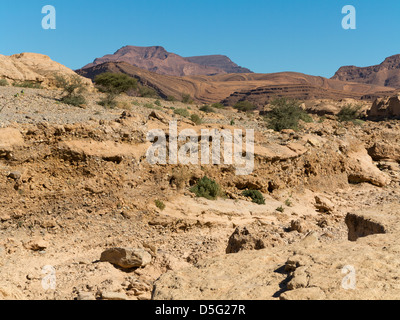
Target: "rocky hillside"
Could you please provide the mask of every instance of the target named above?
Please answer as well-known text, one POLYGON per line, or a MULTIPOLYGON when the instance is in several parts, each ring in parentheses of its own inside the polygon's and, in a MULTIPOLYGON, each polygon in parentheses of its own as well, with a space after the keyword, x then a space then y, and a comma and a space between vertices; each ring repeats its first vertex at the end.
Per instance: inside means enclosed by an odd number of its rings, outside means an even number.
POLYGON ((208 66, 217 68, 221 69, 227 73, 254 73, 250 70, 239 66, 235 63, 228 57, 223 55, 209 55, 205 56, 187 57, 185 59, 191 62, 199 64, 204 66, 208 66))
POLYGON ((338 79, 336 80, 355 82, 396 88, 400 88, 400 55, 395 55, 385 59, 381 64, 373 66, 366 67, 346 66, 340 68, 331 79, 338 79))
POLYGON ((242 72, 250 72, 250 70, 240 68, 227 57, 223 56, 210 56, 185 58, 173 53, 167 52, 164 48, 159 46, 147 47, 125 46, 113 54, 107 55, 101 58, 95 59, 93 63, 86 65, 81 69, 86 69, 108 62, 125 62, 139 68, 163 75, 181 76, 194 75, 211 75, 227 73, 231 71, 242 72))
POLYGON ((325 99, 360 98, 364 96, 368 98, 390 94, 393 89, 371 85, 346 82, 291 72, 268 74, 249 73, 245 74, 223 74, 212 76, 189 76, 181 77, 162 75, 133 66, 125 62, 109 62, 78 70, 78 74, 93 79, 97 75, 105 72, 124 73, 136 78, 142 84, 154 88, 162 98, 172 96, 181 101, 182 94, 188 94, 198 102, 205 103, 223 102, 227 105, 233 105, 240 100, 248 100, 260 106, 264 105, 266 101, 279 96, 301 99, 314 99, 318 98, 325 99))
MULTIPOLYGON (((4 79, 11 84, 15 82, 28 82, 34 84, 39 84, 43 87, 49 88, 55 86, 54 77, 56 74, 64 76, 66 79, 77 75, 75 72, 59 63, 53 61, 47 56, 41 54, 31 53, 23 53, 9 56, 0 55, 0 79, 4 79)), ((88 86, 92 86, 92 81, 82 77, 83 82, 88 86)))

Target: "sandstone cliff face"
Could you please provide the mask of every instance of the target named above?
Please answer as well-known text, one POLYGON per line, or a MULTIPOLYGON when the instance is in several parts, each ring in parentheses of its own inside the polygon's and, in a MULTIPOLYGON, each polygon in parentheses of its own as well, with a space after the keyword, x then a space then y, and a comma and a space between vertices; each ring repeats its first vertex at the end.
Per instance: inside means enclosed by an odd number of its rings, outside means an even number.
MULTIPOLYGON (((43 87, 50 88, 55 86, 54 78, 55 74, 63 75, 64 77, 69 78, 77 75, 74 71, 66 67, 59 63, 52 61, 48 56, 34 53, 23 53, 9 56, 0 55, 0 79, 5 79, 11 83, 28 81, 34 83, 40 83, 43 87)), ((82 77, 83 83, 87 86, 92 86, 91 80, 82 77)))

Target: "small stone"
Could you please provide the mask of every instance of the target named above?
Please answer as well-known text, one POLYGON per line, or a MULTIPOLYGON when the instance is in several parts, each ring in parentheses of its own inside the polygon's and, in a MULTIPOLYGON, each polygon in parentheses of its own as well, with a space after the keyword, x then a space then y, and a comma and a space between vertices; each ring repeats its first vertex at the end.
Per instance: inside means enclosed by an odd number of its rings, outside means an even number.
POLYGON ((17 171, 12 171, 14 172, 9 173, 8 178, 15 179, 13 180, 18 180, 20 179, 22 175, 21 172, 17 171))
POLYGON ((80 292, 78 295, 77 300, 96 300, 95 295, 93 293, 89 292, 80 292))
POLYGON ((126 294, 125 293, 115 292, 104 292, 106 293, 102 293, 101 296, 103 300, 128 300, 128 298, 126 294))
POLYGON ((48 243, 42 239, 40 238, 35 238, 28 242, 29 243, 24 244, 25 248, 34 251, 42 251, 48 247, 48 243))

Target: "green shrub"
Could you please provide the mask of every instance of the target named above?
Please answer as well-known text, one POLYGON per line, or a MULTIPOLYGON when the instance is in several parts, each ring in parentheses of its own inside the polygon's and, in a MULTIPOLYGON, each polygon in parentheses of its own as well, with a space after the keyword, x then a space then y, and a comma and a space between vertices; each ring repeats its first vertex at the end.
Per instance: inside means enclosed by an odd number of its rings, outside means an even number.
POLYGON ((113 93, 117 95, 127 91, 131 89, 137 89, 137 80, 125 74, 119 73, 112 73, 106 72, 108 73, 103 73, 95 77, 94 82, 100 91, 107 93, 113 93))
POLYGON ((234 108, 242 112, 250 112, 255 110, 258 108, 255 105, 248 101, 239 101, 241 102, 237 102, 234 106, 234 108))
POLYGON ((141 97, 148 98, 158 98, 159 96, 159 95, 155 89, 149 87, 143 86, 139 86, 139 94, 141 97))
POLYGON ((147 103, 144 105, 142 106, 149 109, 162 110, 162 108, 158 106, 155 106, 151 103, 147 103))
POLYGON ((353 122, 361 117, 361 113, 360 111, 362 107, 361 105, 355 105, 349 104, 341 108, 340 112, 337 115, 338 120, 341 122, 347 122, 351 121, 353 122))
POLYGON ((226 107, 222 104, 220 103, 219 103, 215 103, 211 105, 211 107, 217 109, 222 109, 226 107))
POLYGON ((176 114, 186 118, 190 116, 190 114, 188 110, 187 109, 179 108, 177 109, 175 109, 174 112, 176 114))
POLYGON ((213 113, 216 111, 213 108, 208 105, 205 105, 201 107, 200 110, 201 111, 207 113, 213 113))
POLYGON ((231 126, 235 125, 235 121, 233 120, 231 120, 230 123, 231 126))
POLYGON ((207 177, 203 177, 203 178, 199 180, 197 184, 190 189, 191 192, 195 193, 197 197, 203 197, 210 200, 214 200, 221 196, 223 196, 223 192, 220 186, 216 181, 212 180, 207 177))
POLYGON ((115 100, 118 95, 129 90, 133 89, 137 89, 137 80, 125 74, 119 73, 111 73, 107 72, 96 76, 94 80, 96 87, 102 92, 108 95, 99 102, 99 104, 105 107, 114 108, 116 107, 117 103, 115 100))
POLYGON ((40 83, 28 81, 24 81, 20 82, 14 82, 13 85, 15 87, 27 88, 38 89, 43 89, 43 88, 40 83))
POLYGON ((262 205, 263 204, 265 204, 265 199, 261 193, 260 191, 256 190, 244 190, 242 194, 247 197, 250 197, 252 200, 252 202, 262 205))
POLYGON ((99 101, 98 104, 106 108, 108 108, 112 109, 116 108, 118 103, 116 100, 117 95, 112 93, 107 93, 106 96, 99 101))
POLYGON ((162 106, 161 101, 157 99, 154 103, 156 105, 160 107, 162 106))
POLYGON ((278 98, 271 102, 271 111, 268 112, 265 118, 268 122, 268 127, 276 131, 280 131, 284 129, 288 129, 299 130, 299 121, 302 120, 306 122, 312 122, 312 118, 300 107, 300 103, 295 100, 284 98, 278 98))
POLYGON ((61 75, 55 75, 55 82, 57 87, 63 90, 64 95, 60 100, 64 103, 70 105, 77 106, 86 105, 86 100, 83 94, 86 89, 83 82, 81 77, 77 75, 68 79, 61 75))
POLYGON ((73 95, 69 96, 66 96, 61 99, 61 101, 65 104, 71 105, 74 106, 81 106, 86 104, 87 103, 85 97, 82 95, 73 95))
POLYGON ((276 211, 283 213, 285 210, 283 207, 284 206, 281 206, 277 208, 276 211))
POLYGON ((191 94, 182 94, 182 102, 185 103, 192 104, 194 102, 190 95, 191 94))
POLYGON ((202 119, 196 114, 192 114, 190 117, 191 121, 195 123, 196 125, 200 125, 202 123, 202 119))
POLYGON ((7 80, 5 79, 0 79, 0 86, 8 86, 9 84, 7 80))
POLYGON ((164 210, 166 207, 166 206, 163 201, 159 200, 155 200, 155 203, 156 207, 160 209, 160 210, 164 210))
POLYGON ((167 101, 174 102, 178 100, 173 96, 168 96, 167 99, 167 101))

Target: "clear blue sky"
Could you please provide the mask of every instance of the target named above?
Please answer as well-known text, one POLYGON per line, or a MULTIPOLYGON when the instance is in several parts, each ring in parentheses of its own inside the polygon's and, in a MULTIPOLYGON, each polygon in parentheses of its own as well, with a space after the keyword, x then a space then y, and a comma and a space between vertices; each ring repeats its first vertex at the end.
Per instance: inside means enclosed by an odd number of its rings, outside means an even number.
POLYGON ((161 45, 169 51, 184 56, 215 54, 227 54, 234 62, 260 73, 294 71, 329 77, 342 65, 368 66, 380 63, 388 56, 400 53, 400 1, 396 0, 249 0, 117 0, 110 1, 99 0, 0 0, 0 54, 7 55, 23 52, 34 52, 49 55, 52 59, 75 70, 99 57, 114 52, 124 45, 148 46, 161 45), (57 11, 57 30, 45 30, 41 29, 41 21, 44 16, 41 12, 43 5, 53 5, 57 11), (357 30, 344 30, 340 24, 344 16, 341 12, 343 5, 353 5, 357 11, 357 30))

